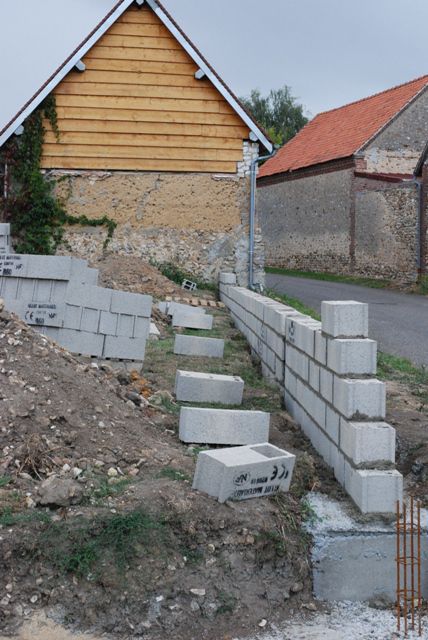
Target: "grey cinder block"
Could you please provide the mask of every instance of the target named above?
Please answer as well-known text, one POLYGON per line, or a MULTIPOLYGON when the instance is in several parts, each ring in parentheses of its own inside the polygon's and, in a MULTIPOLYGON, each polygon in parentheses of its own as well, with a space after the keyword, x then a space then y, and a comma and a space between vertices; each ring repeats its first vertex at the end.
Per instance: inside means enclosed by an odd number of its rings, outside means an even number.
POLYGON ((386 405, 386 389, 384 383, 376 379, 354 379, 340 378, 335 375, 333 387, 333 402, 334 406, 344 417, 357 419, 361 418, 382 419, 385 417, 386 405))
POLYGON ((355 338, 368 336, 368 304, 354 301, 329 301, 327 302, 322 302, 321 308, 322 326, 322 331, 326 334, 332 337, 355 338))
POLYGON ((283 491, 288 491, 291 482, 295 461, 295 456, 268 443, 231 448, 199 453, 193 484, 193 488, 218 499, 221 504, 227 500, 242 500, 260 497, 269 497, 283 491))
POLYGON ((402 501, 403 495, 403 477, 397 470, 357 470, 347 463, 345 463, 345 489, 363 513, 395 513, 397 501, 402 501))
POLYGON ((333 371, 338 374, 345 375, 372 375, 376 373, 377 361, 377 344, 374 340, 364 339, 329 339, 327 342, 327 366, 333 371))
POLYGON ((175 389, 176 396, 178 401, 208 403, 218 403, 228 405, 240 405, 242 402, 244 386, 244 381, 239 377, 177 370, 175 389))
POLYGON ((237 281, 237 279, 236 274, 233 273, 221 272, 219 276, 219 280, 221 284, 230 285, 236 285, 237 281))
POLYGON ((57 340, 59 344, 73 353, 81 354, 90 356, 101 357, 102 355, 104 343, 104 336, 97 334, 69 329, 59 329, 57 340))
POLYGON ((350 422, 342 418, 340 424, 340 446, 345 455, 356 465, 386 462, 395 463, 395 429, 387 423, 383 422, 350 422))
POLYGON ((209 338, 177 334, 175 338, 174 353, 179 355, 200 356, 218 358, 223 358, 225 342, 221 339, 209 338))
POLYGON ((103 356, 106 358, 130 360, 143 361, 145 356, 146 338, 134 338, 122 337, 106 336, 103 356))
POLYGON ((116 290, 112 292, 111 307, 111 312, 147 317, 151 317, 152 303, 152 296, 130 293, 116 290))
POLYGON ((203 314, 177 310, 172 317, 172 325, 177 327, 197 329, 207 330, 211 330, 213 326, 213 316, 207 314, 203 314))
POLYGON ((4 255, 0 255, 0 276, 9 277, 18 277, 23 278, 27 277, 28 269, 28 256, 24 255, 16 254, 6 254, 4 255))
POLYGON ((133 338, 143 338, 148 339, 150 332, 150 318, 140 317, 135 317, 134 331, 133 338))
POLYGON ((99 271, 98 269, 90 268, 86 268, 84 274, 84 283, 90 285, 97 286, 98 282, 99 275, 99 271))
POLYGON ((110 311, 112 296, 114 290, 95 286, 82 284, 78 285, 75 281, 71 281, 67 289, 66 302, 72 305, 85 307, 95 309, 102 311, 110 311))
POLYGON ((180 413, 179 438, 185 443, 196 443, 228 445, 245 445, 268 441, 269 435, 270 414, 258 411, 249 411, 214 409, 182 407, 180 413))
POLYGON ((174 302, 169 302, 167 309, 167 315, 172 316, 177 312, 181 311, 185 313, 189 313, 205 315, 206 314, 206 310, 204 307, 188 305, 180 303, 174 302))

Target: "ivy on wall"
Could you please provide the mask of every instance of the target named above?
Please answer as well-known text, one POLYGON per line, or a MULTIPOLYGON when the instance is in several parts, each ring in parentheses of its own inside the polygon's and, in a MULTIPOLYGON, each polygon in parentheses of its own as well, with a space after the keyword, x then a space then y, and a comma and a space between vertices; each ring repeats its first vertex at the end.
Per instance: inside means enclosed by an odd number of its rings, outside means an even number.
POLYGON ((8 164, 8 196, 0 198, 1 219, 11 222, 11 229, 15 242, 15 248, 18 253, 39 254, 54 254, 63 237, 65 224, 75 225, 106 226, 108 231, 104 247, 110 241, 117 224, 106 216, 92 220, 84 216, 72 216, 67 214, 63 206, 54 193, 55 181, 42 174, 40 167, 45 134, 44 120, 49 122, 55 135, 59 139, 55 97, 50 94, 26 120, 23 134, 12 138, 0 151, 0 162, 8 164))

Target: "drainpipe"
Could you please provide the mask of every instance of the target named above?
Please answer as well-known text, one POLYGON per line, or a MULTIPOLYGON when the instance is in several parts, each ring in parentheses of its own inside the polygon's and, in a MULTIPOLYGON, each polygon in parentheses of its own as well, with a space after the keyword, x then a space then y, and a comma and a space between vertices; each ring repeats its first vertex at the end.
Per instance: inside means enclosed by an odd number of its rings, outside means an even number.
POLYGON ((424 206, 425 208, 424 195, 424 184, 423 175, 421 180, 414 176, 411 181, 416 185, 418 193, 418 217, 417 238, 416 259, 418 278, 422 276, 425 270, 425 260, 424 251, 425 241, 424 237, 425 229, 425 225, 424 221, 425 215, 424 206))
POLYGON ((275 155, 277 148, 272 153, 268 155, 258 157, 251 162, 251 169, 250 173, 251 179, 250 210, 249 241, 249 288, 253 291, 255 287, 254 280, 254 255, 255 233, 256 198, 256 189, 258 165, 261 162, 269 159, 275 155))

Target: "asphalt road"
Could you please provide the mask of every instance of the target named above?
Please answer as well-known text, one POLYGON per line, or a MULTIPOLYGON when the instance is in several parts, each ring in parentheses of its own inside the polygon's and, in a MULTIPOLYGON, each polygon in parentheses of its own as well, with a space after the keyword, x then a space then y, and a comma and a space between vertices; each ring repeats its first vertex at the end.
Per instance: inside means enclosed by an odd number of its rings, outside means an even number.
POLYGON ((300 277, 294 277, 272 274, 267 274, 266 283, 268 287, 278 292, 297 298, 308 306, 320 312, 322 300, 352 300, 369 303, 369 331, 370 337, 378 341, 380 350, 386 353, 406 357, 416 364, 423 365, 428 365, 428 297, 402 293, 384 289, 375 289, 351 284, 313 280, 300 277))

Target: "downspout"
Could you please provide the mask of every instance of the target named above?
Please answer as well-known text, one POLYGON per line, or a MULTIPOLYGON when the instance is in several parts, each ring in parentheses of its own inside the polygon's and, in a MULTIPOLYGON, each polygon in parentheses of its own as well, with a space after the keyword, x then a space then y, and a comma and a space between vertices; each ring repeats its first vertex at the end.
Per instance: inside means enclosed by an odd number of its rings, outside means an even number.
POLYGON ((255 287, 254 280, 254 256, 255 234, 256 199, 256 190, 258 166, 260 162, 267 160, 274 156, 277 150, 275 148, 272 153, 268 155, 258 157, 251 162, 251 169, 250 173, 251 181, 250 206, 249 242, 249 288, 253 291, 255 287))
POLYGON ((413 175, 412 182, 416 185, 418 193, 418 213, 417 236, 416 259, 418 279, 425 273, 425 257, 424 253, 425 241, 424 237, 425 229, 425 220, 424 222, 425 214, 424 189, 424 185, 423 174, 421 179, 418 179, 416 175, 413 175))

